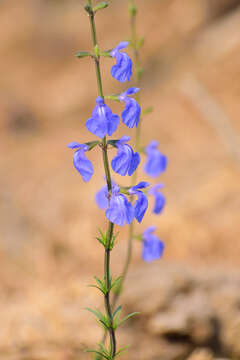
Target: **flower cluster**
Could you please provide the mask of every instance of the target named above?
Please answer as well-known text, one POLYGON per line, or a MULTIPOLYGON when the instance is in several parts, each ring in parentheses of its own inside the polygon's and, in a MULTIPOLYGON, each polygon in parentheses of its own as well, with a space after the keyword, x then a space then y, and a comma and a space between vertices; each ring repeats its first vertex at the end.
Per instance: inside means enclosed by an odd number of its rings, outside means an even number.
MULTIPOLYGON (((91 161, 86 157, 86 153, 96 146, 107 146, 107 148, 113 147, 116 149, 116 153, 111 162, 112 171, 122 176, 132 176, 137 169, 141 161, 140 154, 134 151, 128 143, 130 141, 130 137, 126 135, 119 139, 106 141, 106 136, 112 136, 116 131, 120 123, 120 116, 113 113, 110 107, 105 103, 105 99, 99 96, 96 100, 96 105, 92 111, 92 115, 86 122, 86 126, 87 130, 96 136, 101 140, 82 144, 77 142, 70 143, 68 147, 75 150, 73 161, 75 167, 82 177, 83 181, 88 182, 92 178, 94 171, 91 161)), ((112 223, 121 226, 128 225, 135 219, 141 223, 148 208, 149 202, 147 197, 152 196, 154 199, 154 206, 152 212, 155 214, 160 214, 165 206, 165 196, 159 191, 164 185, 158 184, 151 187, 148 182, 142 181, 136 185, 131 187, 122 187, 111 179, 111 191, 109 194, 109 188, 106 184, 96 193, 96 201, 99 208, 105 210, 105 216, 112 223)), ((121 114, 122 122, 129 128, 137 127, 141 116, 141 109, 138 103, 133 96, 139 91, 139 88, 131 87, 114 98, 124 104, 124 108, 121 114)), ((116 59, 116 64, 112 67, 111 71, 112 77, 121 82, 129 81, 132 75, 132 62, 129 56, 126 52, 120 51, 128 46, 128 42, 122 42, 110 51, 110 56, 116 59)), ((157 141, 153 141, 145 148, 146 160, 144 170, 147 175, 155 178, 167 169, 167 157, 158 150, 158 145, 157 141)), ((142 256, 145 261, 151 261, 161 257, 164 249, 164 244, 153 234, 155 227, 150 227, 142 234, 142 241, 143 247, 142 256)))

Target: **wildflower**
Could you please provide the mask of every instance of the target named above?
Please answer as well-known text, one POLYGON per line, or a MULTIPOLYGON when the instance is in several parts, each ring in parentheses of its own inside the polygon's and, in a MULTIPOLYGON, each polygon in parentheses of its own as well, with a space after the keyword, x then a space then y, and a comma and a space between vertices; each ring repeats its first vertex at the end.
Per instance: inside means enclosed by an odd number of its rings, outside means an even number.
POLYGON ((120 120, 119 116, 115 114, 113 114, 111 109, 104 103, 104 99, 102 97, 98 97, 96 100, 96 105, 93 111, 92 116, 91 118, 87 120, 86 125, 87 129, 92 133, 101 138, 104 138, 107 134, 110 136, 116 131, 120 120))
POLYGON ((135 99, 129 97, 129 95, 130 95, 134 94, 139 91, 139 88, 132 87, 128 89, 128 90, 124 92, 119 96, 119 100, 125 102, 125 108, 123 112, 122 113, 122 117, 123 123, 127 125, 130 129, 134 127, 134 125, 138 126, 139 121, 141 112, 141 109, 138 103, 135 99))
POLYGON ((163 187, 163 184, 157 184, 148 190, 148 194, 154 196, 155 202, 153 210, 153 213, 158 214, 160 214, 165 206, 166 200, 163 194, 158 191, 160 189, 163 187))
POLYGON ((132 62, 128 54, 124 52, 120 52, 120 51, 128 46, 129 42, 120 42, 110 53, 110 55, 116 59, 116 64, 112 67, 111 72, 112 76, 117 80, 120 82, 125 82, 128 78, 128 82, 129 81, 132 75, 132 62))
POLYGON ((134 211, 135 217, 139 223, 141 222, 143 218, 148 207, 148 199, 146 195, 139 189, 143 189, 149 186, 149 183, 145 182, 140 182, 140 183, 130 189, 129 192, 130 195, 136 195, 137 197, 137 199, 134 205, 134 211))
POLYGON ((118 150, 117 149, 117 154, 113 159, 111 163, 113 170, 117 173, 123 176, 124 176, 128 173, 129 176, 131 176, 137 168, 140 162, 140 157, 138 153, 134 153, 130 145, 126 144, 130 139, 130 137, 128 136, 124 136, 119 140, 117 141, 116 146, 118 150))
POLYGON ((124 226, 126 224, 130 224, 134 218, 134 210, 131 204, 127 199, 126 196, 120 193, 120 187, 113 183, 112 188, 112 194, 109 200, 109 196, 107 186, 104 186, 96 195, 96 201, 98 205, 101 209, 106 209, 105 214, 108 219, 113 223, 120 226, 124 226))
POLYGON ((89 150, 89 146, 85 144, 81 144, 77 142, 73 142, 68 145, 68 147, 72 149, 76 149, 76 150, 73 157, 73 163, 78 172, 81 174, 83 180, 86 182, 90 181, 94 171, 93 170, 93 166, 90 160, 89 161, 85 155, 85 152, 89 150))
POLYGON ((167 162, 167 157, 160 152, 157 147, 158 147, 158 142, 156 141, 152 141, 145 149, 147 157, 147 161, 144 168, 145 172, 149 175, 153 177, 156 177, 166 170, 167 165, 168 161, 167 162))
MULTIPOLYGON (((107 185, 104 185, 97 193, 95 197, 96 202, 99 207, 99 208, 103 210, 107 208, 109 204, 109 196, 108 189, 107 185)), ((119 191, 119 187, 113 180, 112 183, 112 191, 113 193, 117 193, 119 191)))
POLYGON ((152 233, 156 230, 156 228, 152 226, 148 228, 147 228, 143 234, 143 244, 142 257, 144 261, 149 262, 161 258, 165 247, 163 242, 159 240, 157 236, 152 233))

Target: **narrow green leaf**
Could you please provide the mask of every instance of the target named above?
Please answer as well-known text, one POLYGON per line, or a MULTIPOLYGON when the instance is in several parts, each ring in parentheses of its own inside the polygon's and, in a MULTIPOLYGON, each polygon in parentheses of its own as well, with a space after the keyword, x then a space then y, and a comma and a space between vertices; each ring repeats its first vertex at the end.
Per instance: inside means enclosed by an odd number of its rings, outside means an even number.
POLYGON ((100 288, 101 288, 104 293, 106 293, 107 290, 106 285, 104 280, 102 281, 96 276, 94 276, 94 278, 98 284, 100 288))
POLYGON ((93 141, 85 143, 89 148, 89 152, 91 150, 101 142, 98 141, 93 141))
POLYGON ((101 238, 97 237, 96 238, 105 248, 105 244, 101 238))
POLYGON ((79 51, 81 52, 76 53, 76 57, 80 58, 89 57, 87 56, 91 56, 93 55, 89 52, 79 51))
POLYGON ((103 320, 99 320, 99 322, 103 325, 104 329, 108 330, 109 329, 109 325, 104 321, 103 320))
POLYGON ((139 312, 134 312, 130 314, 125 317, 121 320, 119 321, 118 326, 119 326, 132 317, 139 314, 139 312))
POLYGON ((123 277, 121 276, 120 276, 114 280, 112 284, 112 288, 117 287, 121 281, 123 277))
POLYGON ((116 147, 116 143, 120 140, 108 140, 107 143, 108 145, 112 145, 110 146, 116 147))
POLYGON ((86 350, 85 351, 85 352, 94 353, 99 355, 103 357, 108 360, 109 360, 111 359, 99 351, 92 349, 94 350, 88 349, 86 350))
POLYGON ((98 12, 97 11, 105 8, 108 7, 109 4, 105 1, 102 2, 96 5, 93 9, 94 12, 98 12))
POLYGON ((105 321, 105 317, 104 316, 100 311, 96 309, 97 310, 94 310, 90 308, 86 307, 85 309, 90 312, 94 314, 99 320, 105 321))
POLYGON ((100 290, 105 296, 105 293, 101 288, 96 285, 88 285, 88 287, 98 288, 96 289, 100 290))
POLYGON ((115 355, 115 357, 119 357, 122 353, 126 352, 130 346, 126 346, 119 349, 119 350, 115 355))
POLYGON ((114 311, 112 315, 113 317, 114 318, 117 313, 122 310, 122 306, 120 304, 115 311, 114 311))
POLYGON ((119 319, 121 315, 121 312, 122 308, 120 305, 115 311, 113 315, 113 328, 116 329, 117 329, 117 328, 119 325, 119 319))

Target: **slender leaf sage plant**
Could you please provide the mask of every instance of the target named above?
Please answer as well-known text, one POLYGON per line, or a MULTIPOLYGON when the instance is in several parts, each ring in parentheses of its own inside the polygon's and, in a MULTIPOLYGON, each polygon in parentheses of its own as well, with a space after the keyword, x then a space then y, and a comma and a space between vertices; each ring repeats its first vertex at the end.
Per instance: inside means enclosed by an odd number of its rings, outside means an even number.
MULTIPOLYGON (((99 48, 95 23, 95 17, 98 11, 105 9, 109 4, 105 1, 94 4, 92 0, 88 0, 84 8, 89 17, 93 47, 93 52, 82 51, 77 53, 77 58, 91 57, 95 64, 98 95, 92 115, 86 122, 86 126, 89 132, 95 135, 98 139, 94 141, 79 143, 74 141, 67 146, 74 150, 73 163, 83 180, 87 183, 92 178, 94 171, 91 161, 86 157, 86 153, 94 148, 101 149, 106 184, 96 193, 96 202, 101 209, 105 210, 105 215, 108 223, 106 231, 99 230, 97 239, 104 248, 104 273, 102 278, 95 277, 96 284, 91 286, 96 287, 104 295, 105 314, 99 310, 88 308, 97 318, 105 332, 104 340, 99 343, 97 348, 89 351, 95 353, 96 357, 111 360, 120 355, 123 349, 117 349, 116 331, 119 326, 137 313, 132 313, 121 319, 121 306, 115 307, 126 276, 131 258, 132 246, 132 240, 136 238, 142 240, 143 247, 142 254, 143 259, 148 262, 160 258, 164 249, 164 244, 154 233, 155 227, 148 227, 141 236, 135 234, 135 220, 141 224, 148 207, 148 195, 154 196, 155 202, 153 212, 157 214, 161 213, 165 204, 165 197, 159 190, 164 185, 158 184, 151 187, 149 183, 144 181, 138 182, 137 170, 141 160, 139 153, 145 153, 147 157, 144 170, 149 176, 156 177, 166 170, 167 164, 167 157, 158 150, 158 141, 152 141, 146 148, 142 147, 140 142, 141 126, 143 118, 140 105, 139 87, 131 87, 118 95, 104 95, 103 91, 100 61, 102 57, 112 58, 115 62, 111 69, 111 74, 113 78, 122 83, 130 80, 133 74, 133 63, 128 54, 123 50, 130 44, 133 50, 136 69, 135 74, 137 85, 139 85, 142 73, 139 60, 139 51, 143 44, 143 39, 136 36, 136 19, 137 9, 133 0, 129 0, 129 7, 131 22, 131 40, 121 42, 111 50, 103 51, 99 48), (116 225, 120 226, 129 225, 128 251, 122 275, 116 279, 112 278, 110 267, 110 256, 114 246, 117 234, 115 229, 116 225), (117 140, 111 138, 120 124, 120 116, 113 113, 110 107, 106 104, 106 99, 121 102, 125 105, 121 115, 123 124, 129 128, 136 128, 135 145, 136 153, 129 144, 130 137, 126 135, 117 140), (116 173, 122 176, 131 176, 131 186, 121 186, 114 181, 111 173, 111 169, 116 173), (115 147, 117 151, 110 164, 108 150, 115 147), (105 345, 108 336, 108 346, 105 345)), ((149 108, 142 113, 150 113, 149 108)))

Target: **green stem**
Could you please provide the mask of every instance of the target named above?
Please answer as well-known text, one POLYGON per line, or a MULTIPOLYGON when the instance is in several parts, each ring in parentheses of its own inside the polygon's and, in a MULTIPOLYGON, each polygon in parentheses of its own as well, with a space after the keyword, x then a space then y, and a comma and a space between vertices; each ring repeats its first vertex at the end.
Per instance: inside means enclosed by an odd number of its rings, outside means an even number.
MULTIPOLYGON (((113 327, 113 320, 112 309, 110 303, 110 288, 111 284, 110 271, 110 258, 112 238, 113 238, 114 224, 109 222, 108 226, 107 239, 105 247, 104 270, 104 276, 107 288, 107 292, 104 297, 105 309, 108 317, 109 327, 108 331, 110 339, 110 346, 111 358, 114 359, 116 354, 116 342, 115 331, 113 327)), ((111 178, 107 148, 107 140, 104 136, 102 143, 102 153, 105 173, 108 189, 109 194, 111 197, 112 187, 111 178)), ((93 45, 95 50, 97 44, 97 39, 94 15, 94 13, 92 10, 92 5, 91 0, 88 0, 88 5, 91 8, 88 12, 90 21, 92 36, 93 45)), ((99 97, 100 96, 104 99, 103 91, 101 74, 99 56, 94 56, 99 97)))

